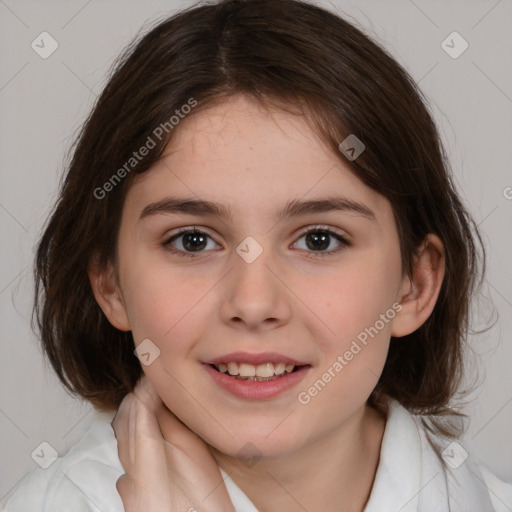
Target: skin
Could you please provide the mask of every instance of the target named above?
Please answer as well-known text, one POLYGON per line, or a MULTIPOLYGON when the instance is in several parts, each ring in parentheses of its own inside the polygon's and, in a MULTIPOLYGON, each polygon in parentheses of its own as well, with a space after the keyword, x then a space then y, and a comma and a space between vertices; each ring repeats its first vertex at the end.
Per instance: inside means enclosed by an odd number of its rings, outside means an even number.
MULTIPOLYGON (((117 271, 90 266, 89 276, 97 300, 114 327, 132 331, 136 345, 148 338, 162 351, 152 364, 142 367, 159 400, 144 408, 144 399, 135 402, 151 417, 157 416, 163 442, 171 442, 182 425, 194 434, 192 443, 204 443, 216 464, 228 472, 261 512, 310 510, 361 511, 369 497, 378 463, 385 418, 365 404, 384 367, 391 336, 401 337, 419 328, 432 312, 444 277, 443 243, 432 234, 419 249, 413 276, 402 275, 398 233, 389 201, 357 178, 342 159, 324 146, 301 116, 266 108, 240 95, 182 120, 164 156, 150 171, 136 178, 126 197, 119 234, 117 271), (200 363, 239 350, 254 353, 275 351, 312 365, 300 385, 269 400, 253 401, 234 397, 214 384, 200 363), (403 308, 306 406, 298 402, 297 393, 308 390, 350 347, 353 340, 399 302, 403 308), (161 212, 139 220, 143 208, 170 195, 218 202, 233 209, 233 219, 161 212), (319 199, 332 195, 343 196, 372 210, 374 219, 352 211, 313 213, 277 221, 272 217, 287 201, 319 199), (192 258, 175 256, 164 243, 181 227, 195 227, 209 234, 208 245, 192 258), (335 253, 340 244, 332 235, 323 257, 308 246, 303 231, 319 224, 345 237, 351 243, 335 253), (249 235, 263 248, 263 253, 249 264, 235 252, 238 245, 249 235), (244 455, 258 457, 254 465, 239 457, 242 447, 244 455)), ((116 427, 126 430, 131 418, 122 407, 116 427)), ((135 484, 120 494, 129 503, 140 490, 135 484)), ((173 471, 194 479, 194 468, 183 469, 174 460, 173 471)), ((220 481, 214 465, 208 475, 213 489, 220 481)), ((229 510, 224 494, 211 510, 229 510)), ((126 475, 133 475, 137 465, 124 460, 126 475)), ((119 453, 136 440, 123 435, 119 453)), ((170 246, 185 252, 183 235, 170 246)), ((162 476, 162 489, 173 480, 162 476)), ((200 503, 206 493, 192 497, 200 503)))

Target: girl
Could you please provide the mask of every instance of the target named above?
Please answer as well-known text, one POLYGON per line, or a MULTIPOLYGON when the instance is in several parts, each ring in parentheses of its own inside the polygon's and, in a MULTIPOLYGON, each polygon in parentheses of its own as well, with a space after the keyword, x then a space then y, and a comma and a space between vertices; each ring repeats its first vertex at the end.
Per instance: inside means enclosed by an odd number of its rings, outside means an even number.
POLYGON ((331 13, 299 0, 225 0, 192 7, 160 23, 123 55, 81 133, 58 202, 40 242, 36 260, 36 316, 45 352, 66 388, 97 406, 96 419, 82 440, 47 469, 33 472, 22 482, 5 507, 7 511, 247 512, 302 511, 443 511, 474 512, 512 510, 512 488, 478 465, 456 440, 461 431, 453 401, 460 385, 469 303, 479 275, 479 234, 455 192, 440 139, 420 91, 399 64, 353 25, 331 13))

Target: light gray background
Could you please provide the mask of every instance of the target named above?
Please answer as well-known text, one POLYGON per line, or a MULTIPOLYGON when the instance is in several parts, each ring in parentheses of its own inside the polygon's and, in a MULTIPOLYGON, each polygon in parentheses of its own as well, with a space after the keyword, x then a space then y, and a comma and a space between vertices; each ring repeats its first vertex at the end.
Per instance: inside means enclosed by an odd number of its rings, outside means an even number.
MULTIPOLYGON (((2 335, 0 367, 1 388, 0 393, 0 501, 30 469, 37 467, 29 454, 43 441, 47 441, 62 455, 77 441, 92 418, 90 405, 71 399, 44 363, 29 324, 32 301, 32 249, 54 199, 73 132, 79 127, 105 82, 106 71, 120 51, 144 25, 192 2, 182 1, 26 1, 0 0, 0 170, 1 174, 0 211, 1 238, 0 297, 2 335), (33 51, 30 44, 43 31, 49 32, 60 46, 46 61, 33 51)), ((351 17, 382 43, 419 83, 429 100, 443 137, 462 193, 483 233, 489 256, 488 275, 474 322, 480 329, 498 313, 498 323, 484 335, 473 335, 470 341, 479 361, 480 385, 468 410, 472 424, 462 444, 501 477, 512 482, 512 342, 512 278, 511 263, 512 177, 512 0, 467 1, 381 0, 319 2, 351 17), (454 60, 441 48, 441 42, 455 30, 470 44, 468 50, 454 60)))

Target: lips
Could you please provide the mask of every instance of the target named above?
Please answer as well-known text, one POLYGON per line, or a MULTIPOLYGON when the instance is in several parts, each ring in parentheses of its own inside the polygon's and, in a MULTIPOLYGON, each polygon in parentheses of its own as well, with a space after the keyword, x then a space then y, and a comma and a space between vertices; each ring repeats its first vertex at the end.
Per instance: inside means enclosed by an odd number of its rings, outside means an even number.
POLYGON ((242 398, 256 399, 269 398, 277 395, 293 386, 301 380, 311 365, 284 355, 270 352, 255 354, 243 352, 237 352, 218 357, 203 364, 216 383, 231 393, 242 398))
POLYGON ((205 362, 207 364, 214 365, 218 365, 222 363, 226 364, 230 362, 244 363, 257 366, 258 365, 266 363, 274 363, 272 364, 284 363, 287 365, 303 366, 309 363, 307 363, 275 352, 266 352, 255 354, 244 352, 236 352, 227 354, 205 362))
POLYGON ((267 377, 248 377, 232 376, 222 373, 216 369, 214 365, 204 364, 202 365, 214 383, 220 388, 232 395, 247 400, 266 400, 274 398, 297 386, 305 377, 311 368, 311 365, 306 365, 295 367, 295 371, 277 376, 267 377))

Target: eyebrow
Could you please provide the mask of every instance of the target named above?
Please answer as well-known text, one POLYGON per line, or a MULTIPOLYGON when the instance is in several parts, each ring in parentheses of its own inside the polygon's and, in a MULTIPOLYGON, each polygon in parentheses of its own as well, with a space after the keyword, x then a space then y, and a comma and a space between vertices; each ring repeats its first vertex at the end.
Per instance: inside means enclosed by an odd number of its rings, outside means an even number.
MULTIPOLYGON (((158 214, 168 214, 172 213, 193 215, 200 216, 212 216, 233 220, 234 215, 230 208, 221 204, 205 200, 199 200, 191 198, 180 198, 168 197, 148 205, 142 210, 139 220, 158 214)), ((368 207, 361 203, 355 202, 343 197, 327 197, 322 199, 303 201, 294 199, 288 202, 276 215, 275 220, 280 221, 286 218, 315 213, 324 213, 332 211, 336 211, 351 212, 372 220, 376 219, 375 215, 368 207)))

